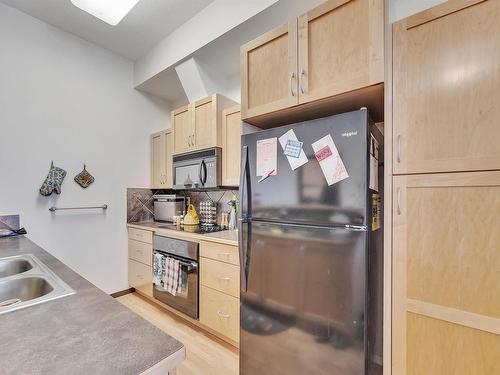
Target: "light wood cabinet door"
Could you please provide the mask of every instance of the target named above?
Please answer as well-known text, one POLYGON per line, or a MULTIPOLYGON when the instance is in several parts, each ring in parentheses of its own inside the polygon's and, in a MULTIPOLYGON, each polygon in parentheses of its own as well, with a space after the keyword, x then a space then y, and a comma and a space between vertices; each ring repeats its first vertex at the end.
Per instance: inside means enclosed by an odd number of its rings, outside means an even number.
POLYGON ((210 328, 221 334, 236 343, 239 343, 240 313, 240 299, 233 297, 202 285, 200 288, 200 306, 199 310, 200 314, 200 322, 210 328))
POLYGON ((229 263, 234 265, 239 266, 239 250, 238 246, 227 245, 213 242, 204 241, 200 243, 200 256, 206 258, 217 260, 222 262, 229 263))
POLYGON ((239 186, 240 172, 241 146, 242 124, 241 117, 240 106, 237 106, 224 110, 222 116, 222 186, 239 186))
POLYGON ((151 135, 151 175, 152 183, 151 181, 152 188, 163 189, 172 187, 172 163, 173 141, 173 134, 170 129, 158 132, 151 135))
POLYGON ((163 131, 162 132, 158 132, 151 135, 151 182, 152 188, 162 188, 163 183, 165 179, 165 157, 164 159, 165 151, 165 135, 163 131))
POLYGON ((500 133, 499 128, 500 104, 500 3, 496 1, 463 0, 459 1, 449 1, 439 6, 401 21, 394 25, 393 34, 393 99, 394 116, 393 135, 393 170, 395 174, 484 170, 500 169, 500 133))
POLYGON ((299 103, 305 103, 374 85, 384 81, 384 0, 329 0, 300 17, 298 23, 298 45, 299 65, 298 69, 299 85, 299 103))
POLYGON ((171 119, 172 126, 174 133, 174 152, 175 154, 187 152, 194 146, 193 137, 192 112, 189 105, 186 105, 172 112, 171 119))
POLYGON ((200 260, 200 283, 211 288, 233 296, 239 298, 240 290, 240 268, 237 266, 215 260, 201 257, 200 260))
POLYGON ((142 242, 150 244, 152 244, 153 238, 153 232, 151 231, 133 228, 128 228, 128 238, 133 240, 142 242))
POLYGON ((165 132, 165 178, 163 188, 173 188, 173 168, 172 161, 174 149, 174 133, 170 129, 165 132))
POLYGON ((498 278, 500 271, 500 227, 498 217, 500 210, 500 171, 488 172, 478 172, 396 176, 393 181, 393 311, 392 342, 393 374, 403 375, 440 374, 500 374, 500 285, 498 278))
POLYGON ((130 287, 139 288, 147 286, 148 284, 152 284, 152 267, 131 259, 128 259, 128 278, 130 287))
POLYGON ((294 20, 246 44, 241 47, 241 84, 242 118, 244 119, 279 110, 298 104, 297 49, 297 21, 294 20))
POLYGON ((192 148, 197 150, 217 146, 218 144, 218 136, 221 137, 218 133, 217 114, 217 108, 216 95, 198 101, 192 104, 193 118, 193 126, 191 126, 191 130, 192 148))
POLYGON ((152 266, 152 257, 153 253, 152 248, 152 244, 142 242, 133 240, 128 240, 128 258, 137 261, 146 265, 152 266))

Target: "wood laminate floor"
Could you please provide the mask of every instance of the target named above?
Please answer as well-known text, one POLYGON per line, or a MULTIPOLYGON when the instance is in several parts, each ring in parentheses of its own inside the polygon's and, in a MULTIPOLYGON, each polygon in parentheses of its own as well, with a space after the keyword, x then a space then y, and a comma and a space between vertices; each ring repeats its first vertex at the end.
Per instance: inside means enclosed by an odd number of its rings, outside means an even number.
POLYGON ((205 333, 199 329, 188 325, 176 317, 150 302, 135 293, 131 293, 117 298, 118 301, 171 336, 175 338, 184 344, 186 348, 187 358, 177 369, 177 375, 237 375, 239 371, 239 365, 238 354, 224 345, 213 340, 205 335, 205 333))

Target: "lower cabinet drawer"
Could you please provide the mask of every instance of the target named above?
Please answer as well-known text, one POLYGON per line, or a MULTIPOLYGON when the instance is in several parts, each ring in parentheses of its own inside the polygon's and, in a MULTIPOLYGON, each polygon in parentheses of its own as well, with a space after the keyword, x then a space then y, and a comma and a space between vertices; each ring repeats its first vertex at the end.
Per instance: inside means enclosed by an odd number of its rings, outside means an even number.
POLYGON ((239 266, 239 253, 238 246, 234 246, 205 241, 200 243, 200 256, 228 263, 239 266))
POLYGON ((128 235, 129 239, 152 244, 153 239, 153 235, 152 231, 145 230, 134 228, 128 228, 128 235))
POLYGON ((139 287, 147 284, 152 283, 152 267, 136 261, 129 258, 128 265, 128 273, 129 285, 132 287, 139 287))
POLYGON ((240 268, 237 266, 202 257, 200 260, 200 284, 233 296, 239 298, 240 292, 240 268))
POLYGON ((240 313, 240 300, 236 298, 212 289, 201 285, 200 294, 200 322, 208 327, 234 341, 239 343, 240 313))
POLYGON ((133 240, 128 240, 128 252, 129 258, 150 266, 152 265, 152 244, 137 241, 133 240))

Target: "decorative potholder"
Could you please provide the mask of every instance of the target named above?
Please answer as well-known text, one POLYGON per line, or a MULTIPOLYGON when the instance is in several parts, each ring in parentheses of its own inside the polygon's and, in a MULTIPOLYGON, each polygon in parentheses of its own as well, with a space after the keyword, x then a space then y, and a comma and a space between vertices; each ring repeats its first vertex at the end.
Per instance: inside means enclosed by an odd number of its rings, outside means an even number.
POLYGON ((74 177, 74 181, 78 184, 83 188, 87 188, 90 185, 95 181, 94 177, 86 170, 86 166, 84 163, 84 170, 74 177))
POLYGON ((48 174, 39 191, 41 195, 46 196, 50 196, 54 191, 58 194, 62 193, 61 192, 61 186, 64 179, 66 175, 66 171, 61 168, 53 166, 55 165, 51 161, 51 166, 48 174))

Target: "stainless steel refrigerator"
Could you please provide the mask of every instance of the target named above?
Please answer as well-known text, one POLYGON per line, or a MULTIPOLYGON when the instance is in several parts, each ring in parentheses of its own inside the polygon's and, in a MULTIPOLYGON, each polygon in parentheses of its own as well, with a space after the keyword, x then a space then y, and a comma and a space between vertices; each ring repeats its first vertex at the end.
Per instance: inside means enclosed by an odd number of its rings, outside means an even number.
POLYGON ((382 354, 382 291, 383 227, 381 223, 383 215, 383 136, 370 119, 367 110, 362 110, 262 131, 242 136, 242 161, 240 188, 240 208, 239 237, 241 268, 240 375, 364 374, 381 374, 382 354), (262 180, 257 174, 257 141, 279 137, 291 129, 303 144, 302 149, 308 159, 305 165, 292 170, 279 142, 277 146, 277 174, 262 180), (330 134, 347 171, 348 177, 332 185, 328 185, 310 144, 330 134), (374 186, 375 173, 378 178, 378 187, 374 186), (378 143, 378 155, 373 154, 378 143))

